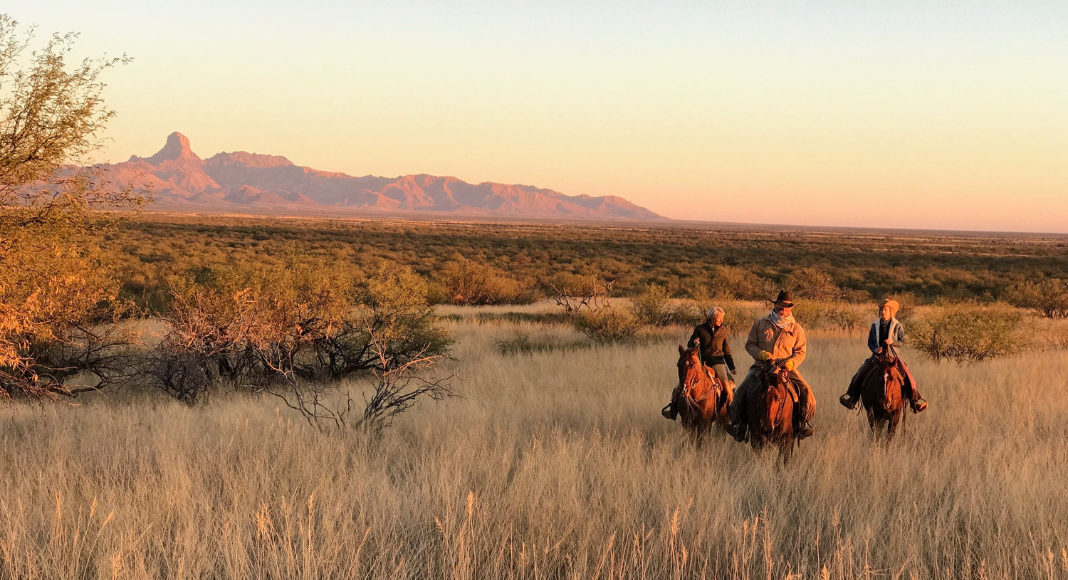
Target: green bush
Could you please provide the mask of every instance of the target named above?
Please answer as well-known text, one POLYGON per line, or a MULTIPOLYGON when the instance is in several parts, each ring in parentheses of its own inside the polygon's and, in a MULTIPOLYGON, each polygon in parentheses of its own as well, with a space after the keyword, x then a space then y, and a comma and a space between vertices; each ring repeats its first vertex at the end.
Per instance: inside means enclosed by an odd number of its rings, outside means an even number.
POLYGON ((1010 303, 1017 306, 1037 310, 1045 317, 1055 319, 1068 317, 1068 281, 1057 279, 1046 279, 1039 282, 1027 281, 1017 284, 1010 288, 1007 298, 1010 303))
POLYGON ((749 270, 743 268, 730 266, 717 266, 713 269, 707 288, 709 298, 733 300, 766 300, 774 296, 774 286, 770 281, 749 270))
MULTIPOLYGON (((841 302, 819 302, 807 301, 801 303, 794 309, 793 313, 798 322, 808 329, 830 329, 853 330, 864 328, 869 322, 868 308, 858 305, 849 304, 841 302)), ((874 306, 870 312, 874 316, 874 306)))
POLYGON ((842 290, 834 283, 834 279, 827 272, 815 267, 797 269, 788 274, 784 281, 784 286, 792 290, 796 298, 820 301, 834 301, 840 299, 843 294, 842 290))
POLYGON ((459 305, 478 305, 511 304, 531 301, 531 297, 524 294, 524 287, 506 273, 488 264, 470 260, 457 254, 453 259, 443 264, 434 276, 443 288, 446 301, 459 305))
POLYGON ((1022 320, 1020 313, 1010 307, 984 306, 969 304, 954 304, 948 306, 936 307, 915 323, 910 331, 910 343, 928 356, 937 360, 948 359, 960 362, 977 361, 1013 354, 1026 346, 1020 329, 1022 320))
POLYGON ((631 314, 642 324, 652 326, 665 326, 676 324, 679 320, 680 309, 672 303, 668 293, 664 287, 654 284, 646 287, 644 291, 633 299, 631 305, 631 314))
POLYGON ((575 317, 575 325, 578 330, 594 341, 603 344, 627 342, 635 339, 643 326, 629 310, 608 307, 593 311, 585 311, 575 317))

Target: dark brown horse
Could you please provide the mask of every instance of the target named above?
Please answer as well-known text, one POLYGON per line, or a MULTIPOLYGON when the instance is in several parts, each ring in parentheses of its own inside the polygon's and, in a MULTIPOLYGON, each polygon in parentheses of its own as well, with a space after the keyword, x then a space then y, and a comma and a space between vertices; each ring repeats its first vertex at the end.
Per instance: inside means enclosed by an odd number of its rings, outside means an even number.
POLYGON ((887 438, 891 439, 905 415, 904 411, 905 401, 903 389, 905 380, 899 368, 897 356, 893 349, 885 348, 883 352, 875 355, 876 367, 862 382, 861 400, 866 411, 870 428, 876 436, 885 426, 887 438))
POLYGON ((752 394, 747 407, 747 418, 750 443, 754 449, 761 449, 770 444, 777 445, 783 462, 787 462, 792 454, 795 437, 794 422, 794 407, 796 399, 796 389, 790 384, 789 371, 779 365, 772 365, 769 369, 758 371, 758 388, 752 394))
POLYGON ((699 343, 692 348, 688 349, 680 345, 678 367, 679 380, 682 387, 676 406, 679 412, 682 425, 699 437, 707 433, 715 422, 726 422, 729 400, 728 391, 711 369, 703 364, 700 357, 699 343))

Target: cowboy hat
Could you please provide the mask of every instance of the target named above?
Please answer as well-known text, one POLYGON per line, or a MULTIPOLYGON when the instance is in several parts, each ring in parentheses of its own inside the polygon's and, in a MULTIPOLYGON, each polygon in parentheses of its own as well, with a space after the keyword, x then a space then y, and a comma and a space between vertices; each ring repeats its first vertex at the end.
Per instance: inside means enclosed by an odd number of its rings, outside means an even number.
POLYGON ((778 295, 774 301, 775 306, 792 307, 794 306, 792 292, 788 290, 781 290, 778 295))

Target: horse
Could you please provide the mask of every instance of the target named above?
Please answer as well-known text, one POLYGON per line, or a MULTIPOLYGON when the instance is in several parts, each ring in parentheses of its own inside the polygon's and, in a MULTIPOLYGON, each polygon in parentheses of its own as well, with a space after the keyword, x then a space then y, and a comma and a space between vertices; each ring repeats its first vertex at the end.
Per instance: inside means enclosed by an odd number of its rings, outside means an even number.
POLYGON ((779 454, 784 463, 788 462, 792 452, 795 439, 794 408, 797 397, 795 388, 790 382, 790 373, 781 365, 773 364, 770 368, 758 371, 759 390, 753 392, 747 408, 747 424, 751 446, 758 451, 770 443, 779 446, 779 454))
POLYGON ((885 425, 887 440, 892 439, 900 423, 905 416, 904 409, 905 404, 904 389, 905 380, 897 364, 898 358, 893 349, 884 348, 882 352, 874 355, 878 367, 864 378, 861 390, 861 401, 866 411, 870 429, 875 436, 879 436, 879 432, 885 425))
POLYGON ((679 412, 682 425, 699 437, 704 436, 715 422, 724 423, 727 419, 729 398, 727 389, 713 372, 711 368, 704 365, 700 358, 699 341, 695 341, 695 347, 688 349, 680 345, 678 366, 679 380, 682 387, 679 399, 676 403, 679 412))

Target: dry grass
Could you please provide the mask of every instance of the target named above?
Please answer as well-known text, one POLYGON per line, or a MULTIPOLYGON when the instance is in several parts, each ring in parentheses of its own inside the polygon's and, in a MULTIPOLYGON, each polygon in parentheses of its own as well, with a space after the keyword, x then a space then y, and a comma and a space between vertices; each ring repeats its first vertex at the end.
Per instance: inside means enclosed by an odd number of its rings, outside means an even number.
POLYGON ((820 401, 816 438, 805 442, 788 467, 717 436, 698 449, 657 413, 674 382, 675 341, 504 357, 494 346, 521 330, 574 339, 571 328, 456 322, 460 400, 418 406, 375 442, 351 432, 317 433, 267 399, 220 398, 196 409, 148 397, 98 397, 81 407, 8 405, 0 411, 0 487, 0 578, 734 578, 1068 578, 1068 389, 1068 354, 1047 352, 964 367, 909 358, 932 406, 926 414, 908 418, 900 439, 887 448, 870 443, 863 418, 834 402, 865 353, 861 334, 814 332, 804 370, 820 401))

